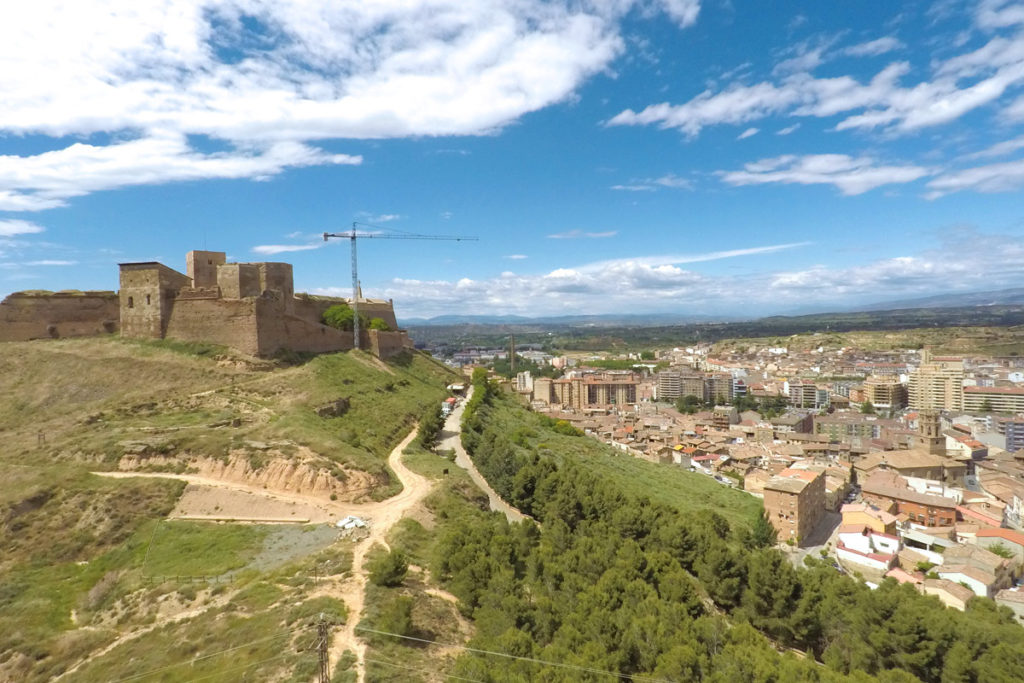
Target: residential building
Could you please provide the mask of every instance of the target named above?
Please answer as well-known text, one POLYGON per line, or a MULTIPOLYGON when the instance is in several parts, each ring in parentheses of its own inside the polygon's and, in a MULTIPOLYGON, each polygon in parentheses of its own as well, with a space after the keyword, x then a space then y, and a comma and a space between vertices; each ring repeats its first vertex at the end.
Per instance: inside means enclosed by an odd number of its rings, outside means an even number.
POLYGON ((850 412, 837 412, 830 415, 816 415, 813 419, 813 433, 828 436, 830 441, 849 443, 856 439, 867 440, 882 438, 883 427, 898 424, 894 421, 882 420, 876 416, 850 412))
POLYGON ((1024 412, 1024 388, 1018 387, 998 387, 968 386, 963 388, 963 410, 970 412, 1007 412, 1011 413, 1024 412))
POLYGON ((934 569, 939 577, 968 586, 977 595, 984 597, 991 597, 1001 589, 1010 587, 1013 583, 1013 569, 1009 560, 1001 557, 979 546, 957 545, 946 549, 943 554, 943 563, 934 569))
POLYGON ((733 396, 733 376, 728 373, 722 373, 720 372, 709 375, 704 378, 704 386, 703 397, 705 401, 719 403, 726 403, 732 400, 733 396))
POLYGON ((877 471, 891 471, 903 477, 927 480, 951 486, 962 486, 966 468, 963 462, 932 454, 920 449, 885 451, 871 453, 859 459, 854 466, 860 478, 865 478, 877 471))
POLYGON ((892 568, 896 561, 901 544, 898 536, 874 531, 870 527, 857 524, 844 524, 839 527, 836 549, 837 556, 842 562, 854 564, 885 572, 892 568))
POLYGON ((981 528, 976 533, 976 544, 991 551, 992 546, 1001 546, 1014 554, 1013 560, 1018 565, 1024 565, 1024 534, 1010 529, 1000 528, 981 528))
POLYGON ((891 478, 872 476, 861 483, 863 500, 883 509, 895 510, 896 515, 906 515, 907 521, 925 527, 946 527, 954 525, 957 518, 957 503, 955 499, 921 493, 909 488, 902 488, 896 485, 891 478))
POLYGON ((1011 452, 1016 452, 1024 449, 1024 418, 1015 418, 1003 421, 1005 440, 1005 450, 1011 452))
POLYGON ((927 349, 922 354, 922 362, 918 369, 910 373, 908 385, 909 406, 914 409, 954 410, 958 411, 963 408, 963 382, 965 374, 963 360, 959 358, 933 357, 927 349))
POLYGON ((841 509, 843 526, 856 526, 867 528, 876 533, 896 535, 897 517, 879 508, 863 503, 844 504, 841 509))
POLYGON ((782 541, 798 544, 806 540, 825 512, 825 490, 823 474, 804 470, 785 469, 767 482, 764 486, 764 505, 767 514, 782 541))
POLYGON ((868 377, 863 383, 864 399, 872 404, 877 409, 892 409, 897 410, 906 407, 908 402, 908 394, 907 387, 900 380, 898 376, 886 375, 868 377))
POLYGON ((965 610, 967 602, 976 595, 972 590, 952 580, 941 579, 925 579, 921 587, 922 593, 936 596, 945 606, 954 608, 961 611, 965 610))

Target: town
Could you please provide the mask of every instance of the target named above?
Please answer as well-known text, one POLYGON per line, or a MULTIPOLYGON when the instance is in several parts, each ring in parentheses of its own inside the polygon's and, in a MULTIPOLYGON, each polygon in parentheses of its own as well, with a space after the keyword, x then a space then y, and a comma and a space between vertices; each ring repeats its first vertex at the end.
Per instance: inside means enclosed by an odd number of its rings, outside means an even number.
POLYGON ((470 348, 451 353, 445 362, 466 371, 487 364, 508 370, 508 388, 535 410, 567 422, 629 456, 698 472, 763 499, 765 515, 777 532, 780 545, 797 562, 809 553, 833 560, 836 570, 850 573, 875 586, 888 576, 962 610, 973 595, 993 598, 1024 619, 1024 592, 1016 588, 1024 567, 1024 357, 940 356, 926 348, 883 351, 821 346, 805 348, 744 342, 737 348, 716 349, 710 343, 610 358, 609 354, 553 355, 537 345, 523 345, 513 352, 505 348, 470 348), (513 359, 534 369, 515 371, 513 359))

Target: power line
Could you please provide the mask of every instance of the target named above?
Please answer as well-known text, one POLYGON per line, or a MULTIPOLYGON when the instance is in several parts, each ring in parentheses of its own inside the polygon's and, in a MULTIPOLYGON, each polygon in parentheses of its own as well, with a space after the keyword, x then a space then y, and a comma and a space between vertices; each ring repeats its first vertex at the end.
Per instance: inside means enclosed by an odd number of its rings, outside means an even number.
POLYGON ((315 625, 311 625, 287 630, 274 635, 248 642, 244 644, 206 654, 184 661, 179 662, 139 673, 123 678, 111 681, 111 683, 126 683, 130 681, 135 681, 143 678, 188 664, 192 664, 217 656, 249 647, 252 645, 276 639, 296 632, 310 629, 315 627, 315 625))
MULTIPOLYGON (((403 665, 392 662, 364 657, 364 661, 380 664, 406 670, 430 674, 437 674, 436 670, 413 667, 407 665, 403 665)), ((478 679, 474 679, 457 676, 453 674, 443 674, 446 678, 454 680, 465 681, 472 683, 486 683, 478 679)))
POLYGON ((269 658, 250 663, 243 666, 235 667, 209 674, 204 675, 197 678, 188 679, 188 683, 192 683, 222 675, 226 673, 248 669, 254 666, 264 664, 268 662, 277 660, 289 656, 291 653, 286 652, 269 658))
POLYGON ((648 677, 634 674, 626 674, 600 669, 580 666, 499 652, 479 649, 458 644, 442 643, 437 641, 392 633, 359 626, 355 626, 355 630, 368 632, 413 641, 460 649, 477 654, 490 655, 538 664, 611 676, 621 680, 640 681, 646 681, 652 683, 673 683, 666 679, 648 677))

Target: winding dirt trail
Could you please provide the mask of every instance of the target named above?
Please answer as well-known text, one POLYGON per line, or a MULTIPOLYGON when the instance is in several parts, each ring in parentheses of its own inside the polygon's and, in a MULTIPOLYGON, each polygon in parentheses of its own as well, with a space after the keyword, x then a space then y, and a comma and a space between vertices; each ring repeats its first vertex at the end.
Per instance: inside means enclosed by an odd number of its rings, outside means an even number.
POLYGON ((472 396, 473 390, 471 386, 464 401, 459 404, 448 417, 443 428, 437 450, 452 450, 456 453, 455 464, 466 470, 472 480, 488 497, 490 510, 503 513, 511 524, 528 518, 523 513, 503 500, 491 487, 484 477, 480 473, 461 443, 461 420, 466 404, 472 396))
MULTIPOLYGON (((388 464, 402 485, 402 491, 384 501, 365 503, 337 503, 318 497, 269 489, 240 483, 183 474, 128 472, 93 472, 99 476, 114 478, 143 477, 177 479, 193 485, 217 490, 248 494, 269 500, 300 505, 312 522, 331 522, 347 515, 359 516, 369 523, 369 534, 357 542, 353 548, 352 573, 344 579, 327 585, 317 593, 338 598, 345 602, 348 612, 345 627, 335 633, 330 648, 330 661, 335 665, 346 650, 354 652, 357 658, 356 665, 357 681, 365 681, 365 657, 366 645, 356 636, 355 628, 362 617, 368 573, 364 566, 367 553, 377 544, 389 549, 386 539, 387 533, 409 510, 421 502, 429 493, 433 485, 429 479, 408 469, 402 461, 402 453, 417 435, 418 425, 389 453, 388 464)), ((154 625, 120 638, 108 650, 127 639, 135 638, 162 624, 154 625)))
POLYGON ((369 535, 357 543, 353 551, 352 574, 333 590, 328 589, 327 594, 343 600, 349 610, 344 628, 336 632, 330 645, 329 656, 333 668, 346 650, 352 651, 356 656, 355 668, 358 683, 365 681, 365 664, 366 644, 359 639, 354 630, 361 619, 365 604, 365 596, 368 573, 365 567, 365 556, 377 543, 390 550, 386 540, 387 532, 403 517, 406 512, 419 503, 428 495, 432 487, 430 480, 409 470, 401 460, 402 453, 416 435, 418 429, 414 429, 391 453, 387 462, 403 486, 402 491, 388 500, 373 505, 375 509, 369 535))

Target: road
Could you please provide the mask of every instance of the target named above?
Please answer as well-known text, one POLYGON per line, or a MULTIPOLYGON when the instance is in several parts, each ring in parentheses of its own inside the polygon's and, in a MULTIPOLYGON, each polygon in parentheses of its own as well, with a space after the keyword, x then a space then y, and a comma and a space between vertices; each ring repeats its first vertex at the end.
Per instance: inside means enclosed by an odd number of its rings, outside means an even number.
POLYGON ((441 434, 437 448, 439 450, 452 450, 456 453, 455 464, 468 472, 472 480, 488 497, 490 510, 500 512, 505 515, 510 523, 524 520, 528 517, 514 507, 505 502, 491 487, 487 481, 479 472, 461 443, 461 421, 466 402, 472 397, 473 387, 469 388, 466 399, 457 406, 447 418, 441 434))

